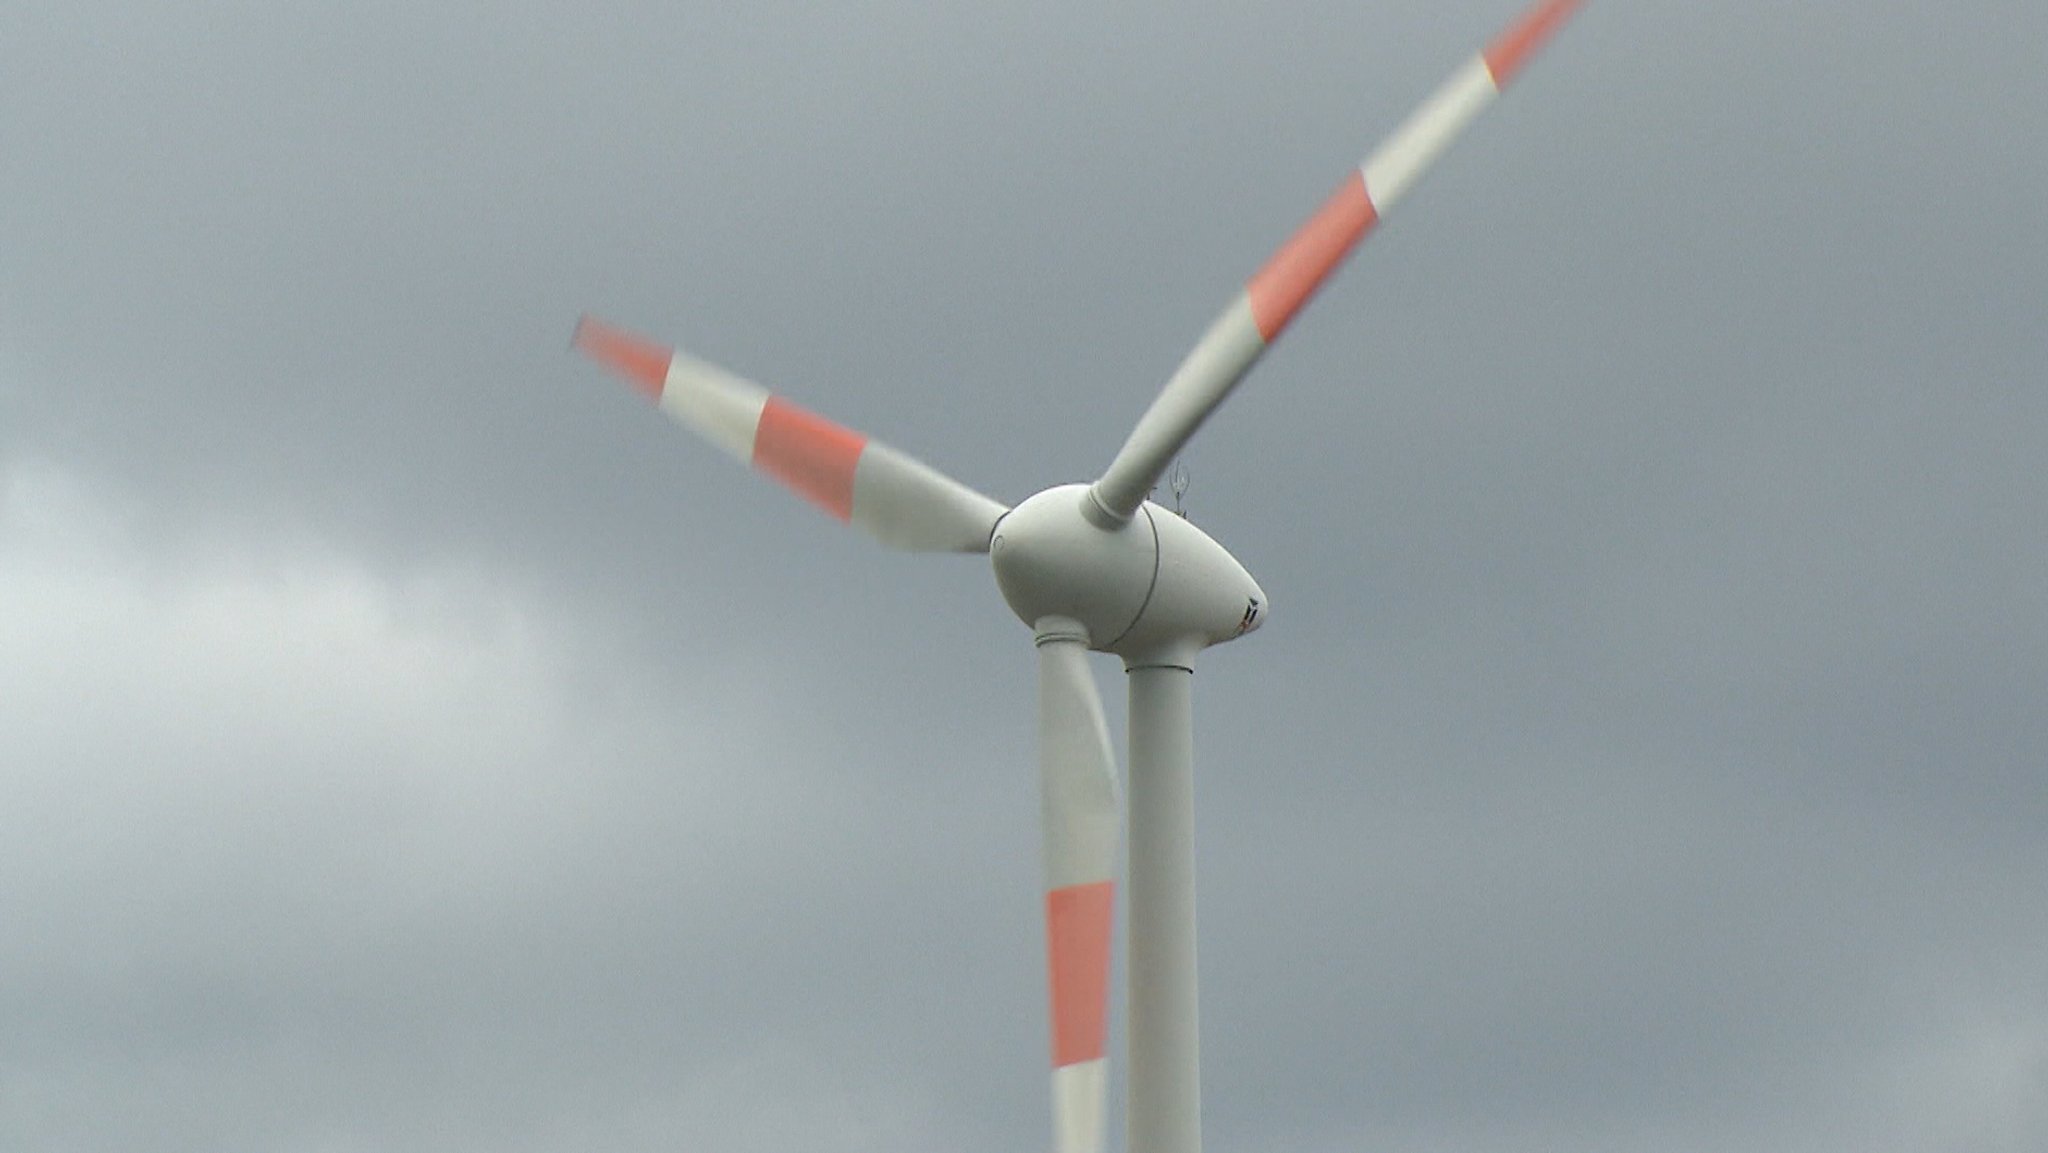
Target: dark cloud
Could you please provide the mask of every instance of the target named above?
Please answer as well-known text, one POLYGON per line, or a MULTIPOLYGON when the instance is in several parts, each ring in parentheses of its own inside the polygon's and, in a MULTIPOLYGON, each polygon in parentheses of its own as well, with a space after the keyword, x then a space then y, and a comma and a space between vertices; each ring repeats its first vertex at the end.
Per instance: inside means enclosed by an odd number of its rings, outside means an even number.
MULTIPOLYGON (((686 439, 564 348, 585 308, 692 347, 1010 499, 1097 470, 1203 322, 1340 172, 1515 7, 1513 3, 1168 10, 778 3, 729 12, 660 6, 17 8, 0 31, 0 689, 0 1136, 37 1148, 1041 1148, 1045 1114, 1028 652, 978 561, 886 555, 686 439)), ((2048 1133, 2048 787, 2048 612, 2039 301, 2048 295, 2038 13, 1985 4, 1857 10, 1594 4, 1386 225, 1191 448, 1193 514, 1256 572, 1278 612, 1254 642, 1209 655, 1199 676, 1206 1112, 1214 1148, 2036 1149, 2048 1133)))

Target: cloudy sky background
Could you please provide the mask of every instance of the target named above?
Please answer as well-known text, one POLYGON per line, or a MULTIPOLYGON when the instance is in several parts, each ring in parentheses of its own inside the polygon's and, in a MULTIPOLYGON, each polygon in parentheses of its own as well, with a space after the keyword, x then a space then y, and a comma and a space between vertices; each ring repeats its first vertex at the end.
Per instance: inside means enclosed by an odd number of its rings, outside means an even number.
MULTIPOLYGON (((978 559, 888 554, 690 439, 565 348, 583 309, 687 345, 1007 499, 1097 473, 1201 326, 1368 146, 1517 10, 1514 0, 1253 5, 587 4, 16 4, 0 12, 0 1147, 49 1150, 1042 1149, 1048 1140, 1029 645, 978 559)), ((2048 210, 2048 8, 2003 0, 1857 6, 1595 2, 1372 240, 1191 447, 1190 512, 1258 576, 1277 612, 1255 639, 1208 654, 1197 680, 1205 1117, 1211 1149, 2029 1151, 2048 1146, 2048 690, 2048 210)), ((1122 672, 1096 669, 1119 718, 1122 672)))

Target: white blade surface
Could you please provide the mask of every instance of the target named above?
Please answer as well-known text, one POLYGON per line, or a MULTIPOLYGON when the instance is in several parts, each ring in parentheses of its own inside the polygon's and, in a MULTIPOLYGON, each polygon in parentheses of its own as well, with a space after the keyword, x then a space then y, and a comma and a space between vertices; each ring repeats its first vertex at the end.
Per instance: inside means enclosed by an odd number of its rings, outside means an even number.
POLYGON ((862 529, 886 545, 910 551, 987 552, 994 524, 1007 507, 902 453, 770 394, 761 386, 675 350, 666 348, 586 316, 577 327, 574 346, 647 392, 670 417, 734 457, 767 474, 832 515, 862 529))
POLYGON ((1043 795, 1043 831, 1056 1145, 1058 1153, 1100 1153, 1105 1134, 1107 1003, 1120 812, 1115 762, 1098 690, 1087 664, 1087 633, 1075 622, 1049 617, 1036 627, 1039 658, 1039 750, 1043 795))
POLYGON ((1582 0, 1541 0, 1479 54, 1459 69, 1341 184, 1337 191, 1270 259, 1207 330, 1155 399, 1092 491, 1094 505, 1117 522, 1129 519, 1182 447, 1292 319, 1391 206, 1504 87, 1528 59, 1578 7, 1582 0))

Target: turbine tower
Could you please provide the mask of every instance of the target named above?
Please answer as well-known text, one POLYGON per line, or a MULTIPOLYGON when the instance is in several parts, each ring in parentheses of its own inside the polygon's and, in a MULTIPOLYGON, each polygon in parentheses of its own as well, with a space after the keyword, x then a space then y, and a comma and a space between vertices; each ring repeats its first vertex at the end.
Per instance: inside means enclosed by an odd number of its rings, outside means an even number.
POLYGON ((1120 811, 1117 769, 1087 651, 1111 653, 1125 661, 1129 688, 1128 1049, 1127 1149, 1132 1153, 1199 1153, 1200 1103, 1193 824, 1193 672, 1199 652, 1257 629, 1271 611, 1265 592, 1229 552, 1190 522, 1145 499, 1169 464, 1317 290, 1390 208, 1580 5, 1581 0, 1540 0, 1425 100, 1258 270, 1203 334, 1095 481, 1049 488, 1010 508, 902 453, 784 400, 749 380, 586 316, 576 328, 575 347, 640 386, 678 423, 888 546, 911 551, 987 553, 1005 601, 1033 633, 1039 664, 1038 724, 1055 1140, 1059 1153, 1095 1153, 1104 1147, 1107 1008, 1120 811))

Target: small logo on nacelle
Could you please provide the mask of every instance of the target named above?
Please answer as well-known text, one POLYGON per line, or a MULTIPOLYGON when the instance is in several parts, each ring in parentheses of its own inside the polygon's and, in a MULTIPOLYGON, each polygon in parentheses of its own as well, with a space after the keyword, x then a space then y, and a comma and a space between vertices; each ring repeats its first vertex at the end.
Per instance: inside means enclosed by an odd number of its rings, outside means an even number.
POLYGON ((1260 616, 1263 605, 1257 597, 1248 598, 1247 605, 1237 630, 1237 635, 1242 635, 1256 628, 1260 622, 1260 616))

